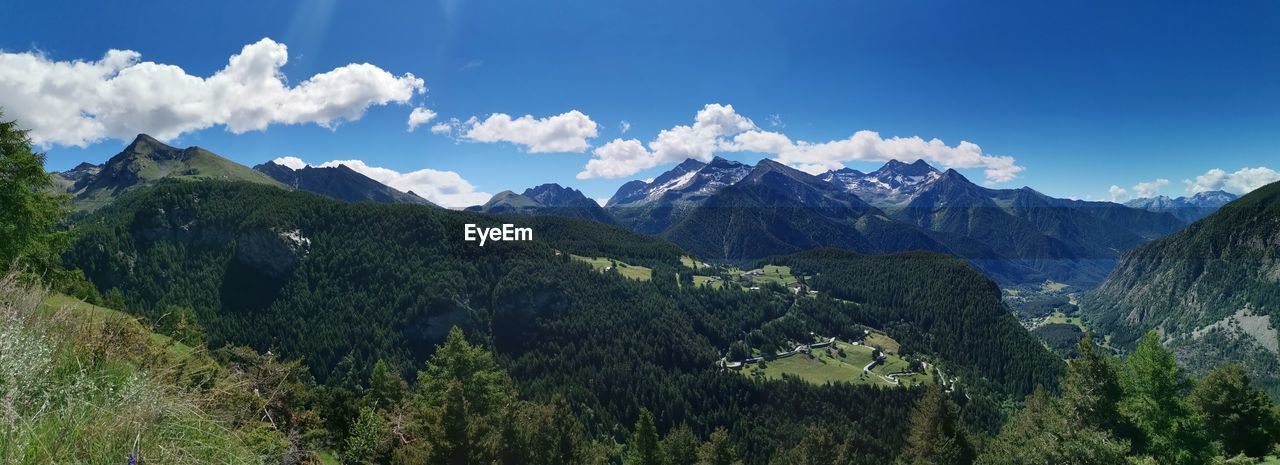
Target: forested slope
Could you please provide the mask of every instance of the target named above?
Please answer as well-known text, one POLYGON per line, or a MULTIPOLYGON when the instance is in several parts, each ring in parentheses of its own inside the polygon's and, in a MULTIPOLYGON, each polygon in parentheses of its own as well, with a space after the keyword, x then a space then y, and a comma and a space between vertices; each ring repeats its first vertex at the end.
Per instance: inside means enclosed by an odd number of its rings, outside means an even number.
MULTIPOLYGON (((812 332, 837 334, 854 324, 884 325, 894 337, 918 340, 907 346, 973 376, 991 376, 994 398, 966 407, 966 415, 990 431, 999 419, 993 405, 1008 394, 1021 395, 1037 384, 1051 384, 1059 366, 1015 324, 1010 327, 992 313, 1001 309, 994 285, 962 263, 947 259, 948 266, 890 271, 900 263, 892 257, 845 268, 811 266, 821 274, 814 287, 827 288, 824 279, 867 282, 874 291, 848 294, 832 285, 830 292, 854 304, 831 298, 797 296, 786 290, 759 292, 691 286, 680 264, 681 251, 665 241, 588 221, 546 217, 507 218, 406 205, 349 204, 311 195, 238 182, 169 182, 125 197, 75 226, 77 241, 65 256, 67 265, 80 269, 104 293, 121 296, 127 307, 165 331, 188 317, 203 328, 212 347, 234 342, 302 361, 321 382, 334 386, 359 384, 380 358, 407 375, 423 364, 453 326, 463 327, 471 339, 492 347, 525 396, 542 400, 565 397, 592 432, 619 437, 643 407, 654 412, 662 430, 685 423, 704 436, 717 426, 726 426, 751 463, 762 463, 775 452, 800 440, 807 426, 837 421, 850 426, 840 439, 859 445, 869 463, 881 463, 896 454, 906 425, 901 420, 919 391, 911 389, 884 390, 850 385, 820 387, 797 381, 759 382, 714 368, 721 351, 748 331, 760 330, 775 340, 800 340, 812 332), (462 242, 463 224, 495 225, 505 221, 535 228, 534 242, 462 242), (638 282, 570 259, 569 254, 609 257, 654 268, 652 281, 638 282), (974 338, 946 333, 980 327, 974 338), (942 296, 958 285, 973 292, 942 296), (1014 352, 1020 362, 1000 358, 1014 352)), ((811 256, 794 257, 796 266, 809 266, 811 256)))
POLYGON ((1251 192, 1183 230, 1130 251, 1102 285, 1086 299, 1083 308, 1100 328, 1111 334, 1116 345, 1131 347, 1145 332, 1156 329, 1194 371, 1201 373, 1224 361, 1238 361, 1250 368, 1250 373, 1274 395, 1280 394, 1280 342, 1277 338, 1276 312, 1280 307, 1280 183, 1274 183, 1251 192))

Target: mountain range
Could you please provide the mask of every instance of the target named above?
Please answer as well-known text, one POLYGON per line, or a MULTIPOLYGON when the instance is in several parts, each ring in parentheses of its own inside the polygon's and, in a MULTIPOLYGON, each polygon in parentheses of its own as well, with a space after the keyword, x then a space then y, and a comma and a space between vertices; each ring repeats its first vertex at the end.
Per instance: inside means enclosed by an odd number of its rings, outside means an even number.
POLYGON ((1238 198, 1236 195, 1223 191, 1218 190, 1197 193, 1189 197, 1183 197, 1171 198, 1163 195, 1154 197, 1134 199, 1125 203, 1126 206, 1143 209, 1155 212, 1167 212, 1188 223, 1194 222, 1216 211, 1224 205, 1238 198))
POLYGON ((435 205, 412 192, 402 192, 378 182, 344 165, 329 167, 319 167, 307 166, 296 169, 270 161, 256 166, 254 170, 262 173, 291 188, 320 194, 334 199, 348 201, 366 201, 382 203, 400 203, 430 205, 435 205))
MULTIPOLYGON (((1092 286, 1103 279, 1123 251, 1184 227, 1184 219, 1207 213, 1231 194, 1210 192, 1190 199, 1127 205, 1052 198, 1028 188, 995 190, 974 184, 954 170, 939 171, 921 159, 909 164, 893 160, 869 174, 847 168, 814 175, 768 160, 751 165, 716 157, 706 163, 690 159, 651 180, 626 182, 603 207, 579 191, 554 184, 543 184, 518 194, 509 190, 467 210, 506 215, 550 215, 588 219, 671 240, 704 260, 747 261, 825 246, 840 247, 873 254, 923 250, 959 255, 1003 284, 1051 280, 1092 286)), ((55 176, 59 188, 72 195, 77 209, 93 210, 126 191, 166 179, 204 179, 241 180, 316 193, 339 200, 432 205, 416 194, 398 191, 345 166, 292 168, 269 161, 250 169, 198 147, 178 149, 141 134, 126 149, 101 165, 84 164, 55 176)))
POLYGON ((485 204, 467 208, 468 211, 512 215, 548 215, 588 219, 607 224, 614 224, 614 220, 599 204, 576 189, 563 187, 556 184, 545 184, 527 189, 521 195, 510 191, 504 191, 495 195, 485 204))
POLYGON ((54 178, 56 187, 72 196, 72 206, 78 210, 93 210, 99 208, 125 192, 156 183, 163 179, 209 179, 243 181, 280 187, 284 185, 264 174, 253 170, 199 147, 175 148, 144 134, 140 134, 122 151, 109 159, 101 165, 82 163, 71 170, 55 174, 54 178))
POLYGON ((73 208, 80 210, 96 210, 126 192, 167 180, 211 180, 242 181, 316 193, 339 200, 434 205, 411 192, 405 194, 342 165, 334 167, 307 167, 295 169, 272 162, 261 164, 251 169, 200 147, 176 148, 140 133, 125 149, 100 165, 82 163, 70 170, 54 173, 54 189, 71 195, 73 208))
POLYGON ((747 260, 819 246, 849 247, 869 254, 923 249, 960 255, 1004 283, 1037 282, 1047 279, 1093 285, 1104 277, 1122 251, 1181 228, 1185 222, 1165 212, 1154 212, 1107 202, 1091 202, 1052 198, 1030 189, 991 189, 976 185, 954 170, 940 171, 921 160, 909 164, 893 160, 870 174, 847 168, 814 176, 765 159, 754 167, 718 158, 705 164, 690 159, 649 182, 633 181, 623 185, 607 204, 608 212, 621 224, 638 231, 665 237, 706 259, 747 260))

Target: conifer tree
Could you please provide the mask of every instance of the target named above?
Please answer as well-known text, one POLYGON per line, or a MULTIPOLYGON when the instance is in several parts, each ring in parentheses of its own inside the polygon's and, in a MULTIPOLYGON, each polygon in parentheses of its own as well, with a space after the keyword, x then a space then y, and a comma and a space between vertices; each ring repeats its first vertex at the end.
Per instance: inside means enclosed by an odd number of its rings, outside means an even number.
POLYGON ((1226 457, 1242 454, 1252 457, 1260 457, 1268 453, 1280 434, 1280 425, 1272 409, 1272 405, 1266 394, 1251 387, 1249 379, 1243 367, 1236 363, 1217 368, 1201 379, 1191 395, 1191 402, 1195 410, 1204 420, 1210 439, 1219 442, 1226 457))
POLYGON ((905 449, 898 458, 899 465, 964 465, 974 462, 974 450, 957 419, 954 406, 938 385, 931 385, 912 410, 905 449))
POLYGON ((628 446, 627 456, 624 461, 624 465, 661 465, 661 454, 659 449, 658 438, 652 414, 646 409, 642 408, 628 446))
POLYGON ((1153 331, 1147 334, 1126 361, 1122 382, 1124 394, 1119 410, 1140 430, 1141 438, 1138 449, 1163 464, 1177 465, 1207 464, 1214 451, 1206 433, 1203 421, 1195 415, 1184 397, 1192 387, 1171 353, 1161 346, 1158 334, 1153 331))

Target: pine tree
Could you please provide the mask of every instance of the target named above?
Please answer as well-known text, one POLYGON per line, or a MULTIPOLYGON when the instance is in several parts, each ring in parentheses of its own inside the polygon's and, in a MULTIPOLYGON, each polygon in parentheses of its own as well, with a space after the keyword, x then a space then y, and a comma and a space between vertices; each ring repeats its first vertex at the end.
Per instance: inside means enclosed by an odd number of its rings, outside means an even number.
POLYGON ((53 186, 52 175, 44 170, 45 155, 32 151, 32 143, 25 130, 20 129, 15 121, 4 121, 0 111, 0 267, 6 268, 15 263, 36 268, 32 271, 43 273, 59 271, 58 255, 66 243, 66 233, 58 232, 57 226, 67 212, 65 195, 51 195, 48 190, 53 186))
POLYGON ((1140 450, 1163 464, 1176 465, 1206 464, 1213 453, 1212 443, 1208 440, 1203 421, 1194 414, 1183 396, 1189 391, 1191 384, 1177 364, 1173 355, 1161 346, 1158 334, 1153 331, 1146 335, 1126 361, 1122 384, 1124 388, 1124 396, 1120 404, 1120 410, 1141 432, 1140 450))
POLYGON ((663 453, 664 462, 668 465, 691 465, 696 463, 699 444, 698 438, 687 425, 682 424, 669 432, 663 439, 660 445, 663 453))
POLYGON ((1123 463, 1129 447, 1127 442, 1116 438, 1107 431, 1076 424, 1080 420, 1064 415, 1061 400, 1051 398, 1042 387, 1038 387, 1027 399, 1024 408, 1004 426, 998 436, 991 441, 977 461, 980 465, 1036 465, 1049 464, 1104 465, 1123 463))
POLYGON ((661 465, 661 454, 659 449, 658 438, 652 414, 646 409, 642 408, 628 446, 627 456, 624 461, 624 465, 661 465))
POLYGON ((470 456, 474 446, 471 440, 468 405, 463 393, 463 387, 460 381, 456 380, 447 387, 444 395, 445 403, 438 417, 434 433, 430 438, 430 453, 428 463, 432 465, 466 465, 471 463, 470 456))
POLYGON ((974 462, 974 450, 956 417, 955 407, 938 385, 931 385, 915 406, 911 414, 906 447, 897 460, 900 465, 964 465, 974 462))
POLYGON ((717 428, 710 436, 707 442, 699 448, 697 465, 736 465, 741 463, 738 459, 732 445, 729 440, 727 431, 723 428, 717 428))
POLYGON ((1268 453, 1280 434, 1280 428, 1269 398, 1261 391, 1253 389, 1243 367, 1237 364, 1230 364, 1216 369, 1200 380, 1191 396, 1191 402, 1197 412, 1205 421, 1211 439, 1220 443, 1226 456, 1242 454, 1252 457, 1260 457, 1268 453))
POLYGON ((407 396, 408 386, 398 372, 393 369, 383 360, 379 359, 375 364, 369 380, 369 399, 376 408, 389 409, 398 404, 407 396))
POLYGON ((365 408, 360 411, 359 416, 352 426, 350 435, 347 439, 341 460, 345 464, 369 464, 378 463, 380 459, 385 453, 389 445, 388 436, 388 430, 385 420, 378 415, 372 408, 365 408))

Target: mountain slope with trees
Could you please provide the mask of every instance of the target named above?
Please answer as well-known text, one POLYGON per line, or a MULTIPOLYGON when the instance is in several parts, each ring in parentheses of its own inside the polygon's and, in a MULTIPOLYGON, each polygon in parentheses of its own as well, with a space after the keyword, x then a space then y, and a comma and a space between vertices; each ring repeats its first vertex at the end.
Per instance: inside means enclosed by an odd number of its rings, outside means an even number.
POLYGON ((590 221, 551 217, 500 217, 403 205, 350 204, 248 183, 169 182, 125 197, 77 224, 78 239, 66 256, 66 264, 80 269, 103 293, 120 295, 123 304, 167 333, 183 320, 198 323, 212 348, 231 342, 301 360, 324 385, 357 387, 379 359, 403 372, 424 363, 455 325, 492 348, 523 393, 533 400, 549 401, 557 394, 590 415, 588 430, 604 435, 633 421, 642 406, 655 414, 663 431, 683 423, 704 436, 723 426, 741 452, 757 464, 800 436, 805 426, 826 418, 878 426, 873 433, 845 435, 872 457, 892 457, 898 447, 899 421, 916 390, 881 391, 859 386, 813 386, 800 381, 758 382, 714 368, 721 350, 757 328, 778 341, 806 339, 811 332, 838 333, 859 324, 885 324, 890 335, 922 341, 908 349, 928 354, 957 373, 965 373, 976 400, 964 408, 966 417, 990 429, 998 420, 997 400, 1051 381, 1057 375, 1052 357, 1017 325, 988 324, 1004 315, 995 286, 963 264, 941 256, 932 258, 953 264, 929 275, 883 275, 880 268, 896 266, 893 259, 878 260, 876 266, 827 271, 850 281, 881 283, 864 298, 831 299, 797 296, 787 291, 756 292, 688 286, 679 249, 664 241, 590 221), (535 227, 536 241, 495 243, 482 247, 459 240, 463 223, 494 225, 502 220, 535 227), (613 257, 653 268, 654 279, 642 283, 571 260, 570 254, 613 257), (927 321, 970 317, 989 330, 988 336, 955 339, 927 321), (950 295, 951 285, 927 285, 939 275, 960 274, 978 294, 950 295), (921 300, 954 303, 944 306, 915 305, 893 298, 895 286, 918 287, 921 300), (1008 352, 1047 362, 1029 371, 1021 361, 1002 361, 1008 352), (964 353, 943 352, 955 347, 959 341, 964 353), (981 309, 985 317, 964 309, 981 309))
POLYGON ((1100 330, 1112 335, 1112 343, 1129 348, 1146 332, 1155 329, 1162 333, 1164 340, 1194 372, 1203 374, 1224 361, 1242 361, 1254 378, 1274 395, 1280 394, 1280 342, 1277 338, 1276 314, 1280 306, 1280 183, 1274 183, 1251 192, 1184 230, 1137 248, 1124 255, 1116 269, 1100 287, 1086 298, 1082 307, 1100 330))

